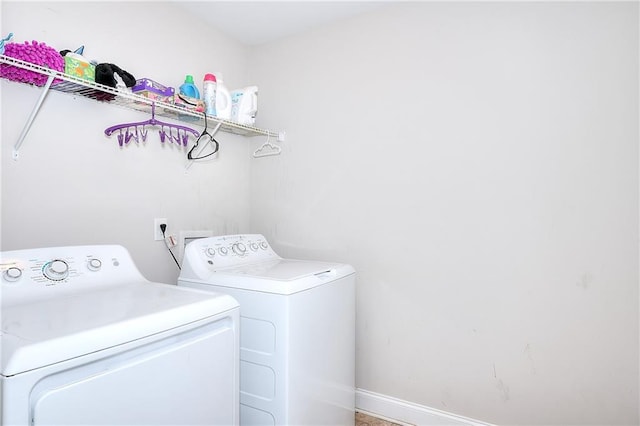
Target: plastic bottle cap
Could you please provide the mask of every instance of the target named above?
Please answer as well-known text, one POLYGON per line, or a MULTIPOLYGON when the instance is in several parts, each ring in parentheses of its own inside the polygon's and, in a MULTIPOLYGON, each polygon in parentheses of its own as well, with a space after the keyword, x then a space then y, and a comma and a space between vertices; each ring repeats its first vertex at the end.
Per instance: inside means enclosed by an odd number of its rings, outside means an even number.
POLYGON ((189 83, 193 84, 194 82, 193 76, 191 75, 186 75, 185 79, 185 83, 189 83))
POLYGON ((204 79, 204 81, 211 81, 216 82, 216 78, 215 75, 211 74, 205 74, 204 79))

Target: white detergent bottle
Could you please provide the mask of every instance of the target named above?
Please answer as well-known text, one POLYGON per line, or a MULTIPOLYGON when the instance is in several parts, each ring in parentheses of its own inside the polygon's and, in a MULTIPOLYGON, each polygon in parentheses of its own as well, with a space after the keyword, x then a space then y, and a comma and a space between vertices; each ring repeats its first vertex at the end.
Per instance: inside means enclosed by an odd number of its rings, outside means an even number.
POLYGON ((239 89, 232 91, 231 96, 232 107, 231 120, 240 124, 249 125, 254 125, 257 112, 257 102, 258 86, 250 86, 242 89, 239 89))
POLYGON ((224 84, 222 79, 222 75, 216 72, 217 80, 216 95, 215 100, 215 104, 216 116, 221 119, 230 120, 231 118, 231 97, 229 91, 224 84))
POLYGON ((203 82, 203 98, 205 105, 205 110, 206 114, 212 116, 216 116, 216 106, 215 102, 216 98, 217 83, 216 78, 213 74, 205 74, 203 82))

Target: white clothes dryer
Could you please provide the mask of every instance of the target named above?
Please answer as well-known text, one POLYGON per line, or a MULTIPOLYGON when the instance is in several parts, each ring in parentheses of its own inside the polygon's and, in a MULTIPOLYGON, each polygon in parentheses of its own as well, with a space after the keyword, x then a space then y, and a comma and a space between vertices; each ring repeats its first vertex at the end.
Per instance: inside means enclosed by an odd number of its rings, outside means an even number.
POLYGON ((0 257, 2 291, 0 405, 1 425, 229 425, 239 423, 239 322, 239 304, 230 296, 150 282, 140 274, 126 249, 118 245, 44 248, 1 252, 0 257))
POLYGON ((230 294, 240 305, 240 424, 244 426, 255 425, 353 425, 355 412, 355 272, 351 265, 313 261, 284 259, 277 255, 261 234, 212 237, 196 240, 187 244, 178 285, 230 294))

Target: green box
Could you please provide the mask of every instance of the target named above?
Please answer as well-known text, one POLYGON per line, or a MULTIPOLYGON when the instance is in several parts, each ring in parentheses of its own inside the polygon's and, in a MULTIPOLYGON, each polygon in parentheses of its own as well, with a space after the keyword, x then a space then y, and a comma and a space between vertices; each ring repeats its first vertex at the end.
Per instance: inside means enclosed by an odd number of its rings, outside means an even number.
POLYGON ((67 55, 64 57, 65 61, 65 74, 91 81, 95 81, 95 66, 92 64, 67 55))

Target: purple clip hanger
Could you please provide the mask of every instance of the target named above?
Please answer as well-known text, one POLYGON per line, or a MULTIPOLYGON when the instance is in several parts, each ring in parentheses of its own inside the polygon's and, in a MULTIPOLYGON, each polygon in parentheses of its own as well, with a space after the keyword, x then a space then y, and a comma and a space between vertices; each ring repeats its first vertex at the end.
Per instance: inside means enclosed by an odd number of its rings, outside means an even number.
POLYGON ((128 127, 134 127, 137 134, 139 125, 143 128, 140 131, 143 141, 146 141, 147 131, 145 126, 150 125, 162 126, 159 132, 161 142, 164 142, 167 135, 170 142, 176 141, 179 145, 180 141, 180 131, 181 129, 184 133, 182 140, 185 147, 187 145, 188 133, 193 134, 196 138, 201 134, 193 129, 185 126, 163 122, 155 118, 155 101, 152 105, 152 117, 148 120, 140 122, 125 123, 112 126, 108 128, 104 131, 106 136, 110 136, 115 130, 120 130, 120 134, 118 137, 119 145, 121 146, 125 143, 129 143, 133 135, 128 132, 128 127), (124 129, 127 128, 127 137, 122 136, 122 129, 124 129), (172 135, 172 129, 176 129, 177 135, 175 136, 172 135), (164 129, 166 126, 169 130, 168 135, 164 129))

